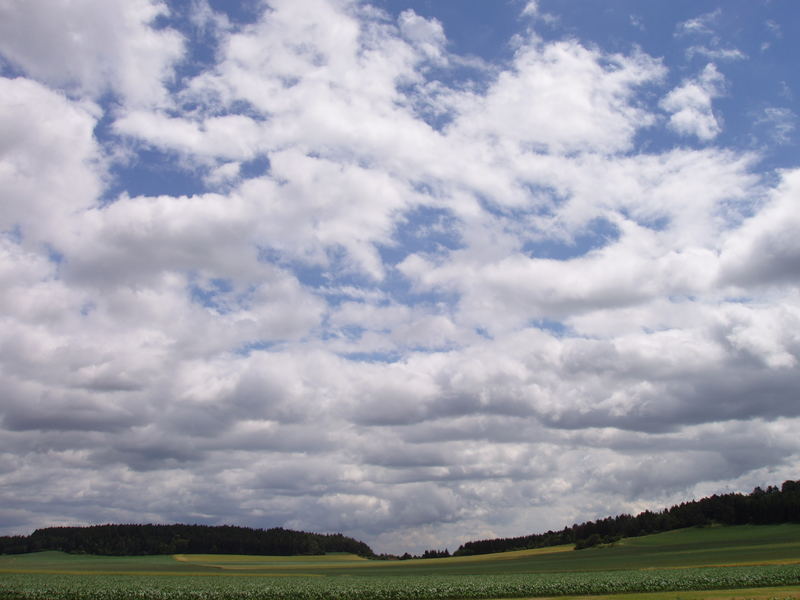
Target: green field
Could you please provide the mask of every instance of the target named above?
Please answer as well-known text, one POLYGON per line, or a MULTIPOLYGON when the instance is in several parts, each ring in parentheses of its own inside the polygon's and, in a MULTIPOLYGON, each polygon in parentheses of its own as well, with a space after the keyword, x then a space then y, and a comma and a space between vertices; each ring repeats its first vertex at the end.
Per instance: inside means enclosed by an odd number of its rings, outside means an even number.
POLYGON ((100 557, 53 552, 0 556, 0 599, 85 600, 100 598, 139 599, 219 599, 246 598, 256 600, 290 599, 360 599, 507 598, 630 594, 655 600, 711 598, 795 598, 800 596, 800 525, 691 528, 621 541, 612 546, 575 551, 566 546, 488 555, 407 561, 371 561, 349 554, 291 557, 216 555, 184 555, 136 557, 100 557), (705 590, 733 590, 741 591, 712 593, 705 590))

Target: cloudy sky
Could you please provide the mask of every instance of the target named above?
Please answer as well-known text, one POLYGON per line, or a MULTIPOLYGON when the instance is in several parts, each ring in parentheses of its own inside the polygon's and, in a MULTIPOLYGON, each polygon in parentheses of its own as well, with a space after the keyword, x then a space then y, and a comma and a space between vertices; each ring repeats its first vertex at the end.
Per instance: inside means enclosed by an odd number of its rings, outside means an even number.
POLYGON ((792 0, 656 1, 264 0, 0 0, 0 534, 28 533, 39 526, 115 522, 221 523, 347 533, 389 553, 456 546, 465 540, 539 532, 589 519, 800 478, 800 201, 800 4, 792 0))

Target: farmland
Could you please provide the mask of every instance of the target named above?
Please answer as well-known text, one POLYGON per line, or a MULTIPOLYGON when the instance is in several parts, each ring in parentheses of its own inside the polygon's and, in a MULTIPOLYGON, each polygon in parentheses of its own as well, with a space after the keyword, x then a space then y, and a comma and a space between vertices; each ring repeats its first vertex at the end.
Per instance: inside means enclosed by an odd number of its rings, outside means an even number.
POLYGON ((747 589, 749 593, 738 597, 761 597, 752 589, 774 587, 772 598, 790 598, 800 591, 800 525, 776 525, 686 529, 624 540, 612 546, 575 551, 566 546, 479 556, 386 562, 368 560, 349 554, 291 557, 216 555, 184 555, 137 557, 101 557, 50 552, 0 557, 0 599, 85 600, 98 598, 141 599, 212 599, 243 598, 265 600, 289 598, 308 599, 349 599, 506 598, 637 593, 692 592, 706 590, 747 589))

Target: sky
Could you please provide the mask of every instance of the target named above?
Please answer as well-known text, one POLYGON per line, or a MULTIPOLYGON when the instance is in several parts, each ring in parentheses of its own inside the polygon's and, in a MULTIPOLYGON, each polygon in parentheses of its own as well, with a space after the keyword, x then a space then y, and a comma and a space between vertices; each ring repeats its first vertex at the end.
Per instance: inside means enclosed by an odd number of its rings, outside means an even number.
POLYGON ((468 540, 525 535, 610 515, 664 507, 684 500, 800 479, 800 70, 800 4, 792 0, 538 0, 0 0, 0 534, 26 534, 41 526, 111 523, 199 523, 346 533, 368 543, 379 553, 455 547, 468 540))

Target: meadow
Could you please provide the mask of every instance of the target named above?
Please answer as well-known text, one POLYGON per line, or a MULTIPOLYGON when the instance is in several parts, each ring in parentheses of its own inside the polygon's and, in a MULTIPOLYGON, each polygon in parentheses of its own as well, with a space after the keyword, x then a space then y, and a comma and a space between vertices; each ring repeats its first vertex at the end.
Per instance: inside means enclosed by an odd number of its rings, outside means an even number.
POLYGON ((137 599, 148 600, 245 598, 255 600, 298 599, 365 600, 370 598, 400 600, 412 599, 509 598, 630 594, 654 600, 708 598, 800 598, 800 525, 693 528, 623 540, 611 546, 574 551, 568 546, 485 555, 406 561, 371 561, 349 554, 289 557, 218 555, 184 555, 133 557, 102 557, 51 552, 0 556, 0 599, 52 600, 137 599))

